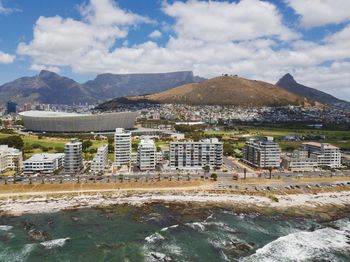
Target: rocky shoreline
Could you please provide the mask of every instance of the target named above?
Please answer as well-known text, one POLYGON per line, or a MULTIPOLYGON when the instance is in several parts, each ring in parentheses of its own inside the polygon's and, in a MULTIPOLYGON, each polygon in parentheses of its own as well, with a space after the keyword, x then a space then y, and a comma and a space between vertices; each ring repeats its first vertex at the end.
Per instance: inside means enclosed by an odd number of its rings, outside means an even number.
POLYGON ((322 221, 333 220, 340 216, 345 212, 349 210, 350 204, 350 191, 310 194, 276 195, 266 196, 262 196, 239 194, 216 194, 203 191, 195 193, 183 191, 185 192, 121 192, 97 193, 55 196, 53 195, 39 195, 28 197, 18 196, 0 200, 0 211, 3 215, 18 216, 23 214, 48 213, 52 213, 64 210, 69 210, 85 208, 104 208, 117 205, 123 205, 144 206, 150 204, 160 203, 178 206, 183 206, 192 207, 188 210, 212 208, 220 208, 232 210, 236 210, 240 212, 255 212, 274 215, 277 214, 300 217, 311 217, 322 221))

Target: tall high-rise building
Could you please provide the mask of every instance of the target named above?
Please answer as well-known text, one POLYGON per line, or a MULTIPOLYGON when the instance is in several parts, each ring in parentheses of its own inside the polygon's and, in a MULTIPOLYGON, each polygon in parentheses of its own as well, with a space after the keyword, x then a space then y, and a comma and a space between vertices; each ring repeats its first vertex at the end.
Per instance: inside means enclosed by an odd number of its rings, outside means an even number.
POLYGON ((154 141, 148 138, 145 138, 140 141, 139 147, 138 145, 137 164, 138 166, 141 171, 152 170, 154 170, 156 166, 156 147, 154 141))
POLYGON ((131 133, 121 128, 117 128, 115 132, 115 137, 114 135, 115 141, 114 145, 115 147, 115 165, 119 167, 125 165, 130 165, 131 161, 131 133))
POLYGON ((92 161, 91 166, 91 171, 96 174, 99 173, 103 173, 106 166, 107 166, 108 162, 108 145, 104 145, 104 146, 99 147, 95 156, 92 161))
POLYGON ((15 102, 9 101, 6 104, 6 113, 9 114, 13 113, 17 113, 17 104, 15 102))
POLYGON ((223 163, 223 144, 215 138, 210 139, 206 139, 198 142, 171 142, 169 151, 170 163, 170 169, 199 169, 207 166, 214 169, 220 169, 223 163))
POLYGON ((276 168, 280 167, 281 157, 281 150, 277 142, 274 141, 273 137, 266 137, 259 139, 251 139, 246 142, 243 152, 243 156, 242 160, 248 164, 260 168, 276 168))
POLYGON ((65 153, 64 162, 64 167, 65 173, 70 174, 79 174, 79 173, 83 168, 82 147, 82 143, 80 142, 76 139, 71 139, 71 141, 65 144, 64 149, 64 155, 65 153))

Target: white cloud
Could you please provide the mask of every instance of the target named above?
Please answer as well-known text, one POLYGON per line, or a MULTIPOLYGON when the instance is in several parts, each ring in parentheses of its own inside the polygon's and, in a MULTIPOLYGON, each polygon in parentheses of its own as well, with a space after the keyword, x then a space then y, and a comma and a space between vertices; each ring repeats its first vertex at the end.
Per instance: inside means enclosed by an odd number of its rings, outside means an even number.
POLYGON ((10 14, 14 12, 17 12, 22 11, 16 8, 12 8, 4 7, 4 6, 1 0, 0 1, 0 14, 10 14))
POLYGON ((301 16, 301 23, 303 26, 308 28, 313 27, 321 26, 329 24, 337 24, 346 21, 350 21, 350 1, 346 0, 286 0, 287 4, 294 9, 297 14, 301 16))
POLYGON ((120 25, 134 25, 140 23, 149 23, 154 22, 150 19, 133 13, 129 11, 122 10, 116 3, 111 0, 90 0, 90 3, 87 5, 83 5, 80 7, 80 11, 84 18, 91 24, 103 26, 120 25))
POLYGON ((305 69, 297 69, 294 73, 297 81, 303 83, 304 85, 316 87, 321 90, 332 94, 341 99, 350 100, 350 62, 333 62, 330 66, 326 67, 327 66, 310 67, 305 69))
MULTIPOLYGON (((40 17, 37 21, 34 27, 34 36, 32 41, 28 44, 21 42, 18 46, 17 53, 21 55, 26 55, 30 56, 34 64, 60 66, 74 66, 83 57, 89 53, 99 52, 108 53, 108 50, 114 45, 117 40, 125 38, 128 33, 128 27, 142 23, 150 23, 151 19, 120 9, 112 0, 91 0, 89 5, 80 6, 80 11, 83 17, 81 21, 70 18, 65 19, 59 16, 51 17, 40 17)), ((89 62, 94 64, 94 61, 89 62)))
POLYGON ((156 30, 151 33, 149 35, 150 38, 159 38, 163 35, 162 34, 159 30, 156 30))
POLYGON ((36 64, 32 64, 30 68, 31 70, 36 71, 47 70, 52 72, 59 73, 61 71, 59 67, 52 66, 40 65, 36 64))
POLYGON ((165 3, 163 7, 164 12, 170 16, 176 18, 175 30, 179 37, 199 39, 205 41, 229 41, 246 40, 269 36, 275 36, 283 40, 289 39, 297 37, 298 35, 282 24, 281 16, 275 6, 268 2, 256 0, 246 0, 235 3, 212 1, 206 2, 193 0, 185 3, 177 1, 172 4, 165 3))
POLYGON ((9 64, 13 63, 14 59, 15 61, 15 56, 13 55, 8 54, 1 51, 0 52, 0 64, 9 64))
POLYGON ((313 87, 327 89, 325 83, 329 86, 328 90, 337 95, 337 87, 350 100, 349 78, 346 72, 346 60, 350 58, 350 24, 340 31, 329 35, 319 43, 303 40, 300 35, 283 24, 283 18, 274 5, 266 1, 246 0, 236 3, 213 1, 208 2, 193 0, 186 2, 175 1, 171 4, 166 3, 162 5, 162 10, 176 22, 172 25, 159 21, 163 34, 168 33, 169 39, 167 43, 159 44, 154 41, 149 41, 133 45, 128 42, 127 36, 130 30, 135 29, 134 25, 154 22, 147 18, 122 9, 110 0, 93 0, 88 4, 80 7, 82 20, 58 17, 40 17, 35 24, 33 40, 29 43, 20 43, 17 50, 18 54, 31 56, 33 70, 39 70, 45 67, 57 70, 63 66, 70 66, 74 72, 81 74, 155 72, 164 72, 182 70, 193 70, 198 76, 211 77, 224 73, 237 74, 245 77, 274 82, 287 72, 296 73, 301 80, 313 87), (314 74, 307 79, 301 77, 303 73, 314 74), (120 41, 121 47, 113 48, 116 41, 120 41), (340 80, 335 80, 334 76, 347 78, 340 80), (322 81, 318 80, 318 74, 322 74, 322 81), (326 63, 332 66, 319 66, 326 63))

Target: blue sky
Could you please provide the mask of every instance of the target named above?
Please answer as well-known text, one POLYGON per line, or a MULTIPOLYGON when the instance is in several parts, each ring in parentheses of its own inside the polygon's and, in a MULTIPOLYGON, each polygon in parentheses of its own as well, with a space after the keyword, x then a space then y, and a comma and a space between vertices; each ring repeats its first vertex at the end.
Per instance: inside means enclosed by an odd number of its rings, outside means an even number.
POLYGON ((341 98, 350 99, 350 11, 350 0, 278 0, 207 1, 191 0, 187 1, 139 0, 34 0, 0 0, 0 84, 7 82, 19 77, 35 75, 42 69, 48 69, 82 82, 94 78, 96 74, 109 72, 114 73, 163 72, 182 70, 193 70, 197 76, 211 77, 225 73, 237 74, 245 77, 275 82, 285 73, 291 72, 299 82, 333 94, 341 98))

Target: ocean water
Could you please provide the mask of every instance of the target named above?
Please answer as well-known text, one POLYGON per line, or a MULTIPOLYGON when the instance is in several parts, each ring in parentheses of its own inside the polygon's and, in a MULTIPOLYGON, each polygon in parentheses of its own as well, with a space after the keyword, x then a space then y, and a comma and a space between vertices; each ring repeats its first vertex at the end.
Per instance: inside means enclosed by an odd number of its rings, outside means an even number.
POLYGON ((24 215, 19 217, 0 217, 0 261, 70 261, 74 262, 83 261, 223 261, 350 261, 350 216, 331 222, 320 223, 311 219, 295 218, 290 218, 279 216, 267 216, 253 213, 249 214, 237 213, 233 210, 196 208, 155 204, 144 207, 117 206, 105 209, 85 209, 47 214, 24 215))

